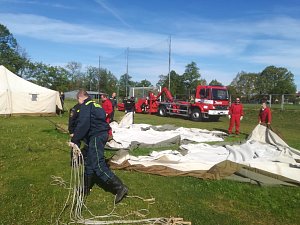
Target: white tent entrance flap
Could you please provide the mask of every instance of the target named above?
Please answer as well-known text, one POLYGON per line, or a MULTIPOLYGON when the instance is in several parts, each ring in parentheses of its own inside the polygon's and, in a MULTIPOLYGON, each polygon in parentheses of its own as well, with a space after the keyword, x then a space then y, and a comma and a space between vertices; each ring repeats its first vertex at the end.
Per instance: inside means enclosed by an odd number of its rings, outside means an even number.
POLYGON ((11 72, 3 66, 0 66, 0 103, 1 107, 0 110, 0 114, 6 115, 17 114, 51 114, 56 113, 56 108, 62 110, 62 107, 58 91, 55 91, 35 84, 25 80, 11 72))
MULTIPOLYGON (((223 141, 218 132, 197 129, 179 128, 172 131, 156 131, 150 126, 148 140, 162 140, 158 137, 166 137, 174 135, 180 135, 181 140, 186 138, 193 141, 193 143, 182 145, 178 151, 169 150, 161 151, 153 151, 150 155, 136 157, 130 155, 128 151, 122 151, 114 157, 111 163, 114 168, 133 170, 162 175, 167 176, 193 176, 205 179, 231 179, 256 183, 263 185, 300 185, 300 152, 290 147, 277 135, 265 126, 257 125, 245 143, 237 145, 227 145, 225 146, 211 145, 201 142, 216 141, 223 141)), ((137 141, 138 137, 145 137, 140 128, 146 125, 134 124, 131 128, 126 128, 129 134, 125 141, 117 135, 118 140, 120 145, 129 146, 132 140, 137 141)), ((116 132, 118 135, 118 128, 116 132)))

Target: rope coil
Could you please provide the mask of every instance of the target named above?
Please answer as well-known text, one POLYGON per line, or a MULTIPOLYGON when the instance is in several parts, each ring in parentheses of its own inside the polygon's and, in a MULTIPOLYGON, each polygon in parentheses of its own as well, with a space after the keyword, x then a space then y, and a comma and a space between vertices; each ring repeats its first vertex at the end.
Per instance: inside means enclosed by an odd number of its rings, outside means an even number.
MULTIPOLYGON (((53 185, 58 185, 65 188, 70 190, 69 192, 63 208, 58 217, 56 221, 56 225, 67 224, 89 224, 98 225, 121 224, 133 224, 166 225, 191 225, 191 222, 186 222, 181 218, 166 218, 162 217, 154 218, 145 218, 150 211, 147 209, 141 209, 130 213, 124 216, 117 215, 114 211, 116 206, 114 206, 111 212, 106 215, 98 216, 94 215, 86 206, 84 203, 84 159, 80 149, 77 145, 72 145, 72 154, 71 173, 69 187, 67 188, 67 183, 62 178, 54 176, 50 177, 54 180, 50 183, 53 185), (66 223, 62 222, 61 218, 66 208, 71 204, 69 215, 70 222, 66 223), (131 220, 124 220, 125 217, 128 217, 132 215, 144 218, 145 219, 131 220), (83 209, 87 210, 91 216, 91 218, 85 219, 82 214, 83 209), (98 219, 110 218, 114 218, 120 218, 116 220, 111 220, 103 221, 98 219)), ((148 203, 148 206, 155 203, 155 198, 145 199, 141 197, 137 196, 126 196, 129 198, 136 198, 148 203)))

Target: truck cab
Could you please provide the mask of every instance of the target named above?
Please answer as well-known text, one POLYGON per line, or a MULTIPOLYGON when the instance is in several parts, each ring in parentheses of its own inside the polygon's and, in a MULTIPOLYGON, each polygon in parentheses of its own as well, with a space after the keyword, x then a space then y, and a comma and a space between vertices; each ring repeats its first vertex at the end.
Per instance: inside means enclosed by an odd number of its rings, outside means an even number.
POLYGON ((212 121, 218 121, 220 117, 220 116, 227 115, 229 111, 228 106, 229 108, 229 97, 227 88, 223 86, 205 86, 199 85, 196 89, 195 98, 195 102, 192 104, 191 109, 191 119, 195 121, 200 121, 204 119, 208 119, 212 121))

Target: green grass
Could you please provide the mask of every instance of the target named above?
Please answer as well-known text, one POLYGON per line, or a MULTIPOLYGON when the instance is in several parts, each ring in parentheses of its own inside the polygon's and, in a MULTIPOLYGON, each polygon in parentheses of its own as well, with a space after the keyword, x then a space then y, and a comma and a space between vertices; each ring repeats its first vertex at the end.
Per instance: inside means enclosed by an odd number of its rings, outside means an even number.
MULTIPOLYGON (((127 171, 118 170, 114 172, 130 187, 130 195, 137 195, 144 198, 155 198, 155 204, 149 205, 137 199, 127 198, 116 207, 116 212, 121 215, 125 215, 133 211, 149 207, 149 217, 181 217, 193 224, 299 224, 300 189, 291 187, 261 187, 254 185, 225 180, 202 180, 190 177, 166 177, 127 171)), ((53 124, 42 117, 20 116, 4 118, 0 116, 0 142, 1 146, 0 155, 0 224, 6 225, 43 224, 54 224, 63 206, 69 191, 57 185, 51 185, 53 175, 63 178, 67 183, 70 179, 70 167, 69 148, 66 143, 69 139, 68 135, 58 132, 53 124)), ((299 134, 300 130, 300 110, 288 110, 284 111, 273 109, 273 127, 284 139, 291 146, 300 150, 299 134)), ((211 130, 227 130, 229 122, 225 117, 218 122, 194 122, 182 118, 160 117, 153 115, 136 114, 135 123, 146 123, 155 125, 172 124, 178 126, 193 127, 211 130)), ((113 196, 98 188, 94 188, 86 203, 95 215, 103 215, 109 213, 113 206, 113 196)), ((241 130, 242 134, 238 137, 231 137, 224 140, 231 142, 243 141, 257 124, 258 105, 253 106, 245 106, 245 116, 241 124, 241 130)), ((67 124, 68 116, 66 112, 62 117, 47 117, 56 123, 67 124)), ((133 153, 137 155, 146 154, 155 149, 136 149, 133 153)), ((120 119, 125 113, 116 111, 116 120, 120 119)), ((63 215, 63 221, 68 222, 68 212, 63 215)), ((114 155, 115 151, 107 151, 106 156, 114 155)), ((75 102, 67 102, 65 107, 69 108, 75 102)), ((178 146, 169 146, 173 149, 178 146)))

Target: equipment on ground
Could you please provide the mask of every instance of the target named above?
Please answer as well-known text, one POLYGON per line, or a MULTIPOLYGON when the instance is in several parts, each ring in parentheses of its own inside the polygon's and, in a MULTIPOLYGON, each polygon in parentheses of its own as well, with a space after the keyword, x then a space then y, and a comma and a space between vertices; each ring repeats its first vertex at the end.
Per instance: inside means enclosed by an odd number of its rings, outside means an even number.
MULTIPOLYGON (((213 121, 218 121, 220 117, 224 115, 228 115, 229 109, 229 97, 227 88, 223 86, 211 86, 197 85, 195 95, 193 101, 183 101, 174 99, 170 91, 165 87, 156 95, 150 91, 147 97, 138 99, 135 105, 135 113, 142 113, 157 114, 160 116, 181 116, 189 118, 194 121, 202 121, 206 120, 213 121), (160 100, 162 95, 165 97, 163 101, 160 100)), ((119 102, 118 107, 118 111, 124 111, 124 104, 119 102)))

